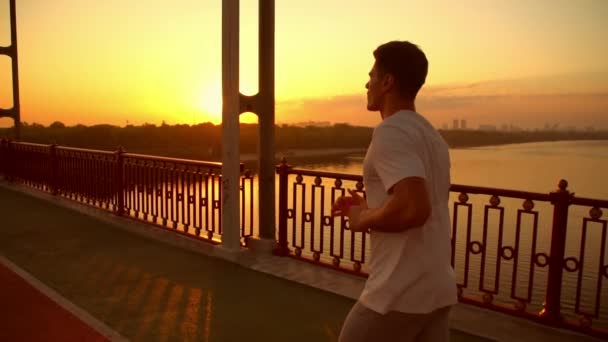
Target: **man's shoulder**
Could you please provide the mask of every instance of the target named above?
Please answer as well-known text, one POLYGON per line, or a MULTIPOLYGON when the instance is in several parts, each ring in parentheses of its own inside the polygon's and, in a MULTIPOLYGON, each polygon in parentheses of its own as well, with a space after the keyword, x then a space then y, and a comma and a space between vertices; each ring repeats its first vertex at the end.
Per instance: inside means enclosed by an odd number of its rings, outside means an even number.
POLYGON ((410 128, 407 124, 399 122, 395 120, 388 121, 386 120, 381 123, 374 129, 372 137, 372 141, 396 142, 394 141, 408 142, 412 138, 415 131, 410 128))
POLYGON ((399 135, 410 139, 414 141, 426 139, 439 133, 437 131, 428 120, 421 115, 415 112, 412 112, 405 115, 396 115, 392 116, 387 120, 382 121, 374 130, 374 135, 399 135))
POLYGON ((405 130, 420 130, 421 128, 434 130, 435 128, 425 116, 417 112, 411 111, 401 111, 381 122, 377 127, 392 126, 401 128, 405 130))

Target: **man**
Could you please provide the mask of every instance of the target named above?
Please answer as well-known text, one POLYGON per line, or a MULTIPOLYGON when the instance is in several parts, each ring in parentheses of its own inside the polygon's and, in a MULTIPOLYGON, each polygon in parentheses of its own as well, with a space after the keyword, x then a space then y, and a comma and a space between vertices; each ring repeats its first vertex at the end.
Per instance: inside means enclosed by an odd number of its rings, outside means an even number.
POLYGON ((383 121, 375 128, 363 165, 363 175, 367 201, 350 189, 350 196, 339 198, 333 206, 333 215, 347 215, 350 229, 357 232, 371 231, 371 256, 369 266, 369 277, 360 298, 347 317, 340 336, 339 342, 368 341, 424 341, 441 342, 449 340, 448 320, 450 307, 457 303, 457 288, 451 262, 450 223, 448 205, 450 181, 448 146, 439 134, 427 120, 416 112, 415 99, 426 78, 428 67, 426 56, 417 46, 409 42, 394 41, 379 46, 374 52, 375 61, 367 85, 367 110, 380 112, 383 121))

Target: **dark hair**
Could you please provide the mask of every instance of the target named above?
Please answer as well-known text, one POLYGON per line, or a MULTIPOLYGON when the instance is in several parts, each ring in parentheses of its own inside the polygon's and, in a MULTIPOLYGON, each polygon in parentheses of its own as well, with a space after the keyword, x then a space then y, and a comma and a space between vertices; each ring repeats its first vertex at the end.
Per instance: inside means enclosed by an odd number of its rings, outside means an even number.
POLYGON ((418 46, 407 41, 393 41, 380 45, 373 53, 376 60, 376 66, 381 75, 389 73, 393 75, 400 94, 408 99, 415 99, 419 90, 425 82, 428 70, 428 62, 424 53, 418 46))

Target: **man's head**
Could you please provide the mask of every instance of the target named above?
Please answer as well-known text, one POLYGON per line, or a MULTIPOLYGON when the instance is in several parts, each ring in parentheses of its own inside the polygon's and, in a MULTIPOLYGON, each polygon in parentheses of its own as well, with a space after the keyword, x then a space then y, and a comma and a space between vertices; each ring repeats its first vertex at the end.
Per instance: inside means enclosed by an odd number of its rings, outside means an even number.
POLYGON ((381 111, 387 96, 413 102, 422 86, 425 82, 428 70, 428 62, 425 55, 418 46, 406 41, 392 41, 379 46, 373 53, 375 60, 374 65, 369 75, 370 79, 366 85, 368 101, 367 108, 371 111, 381 111))

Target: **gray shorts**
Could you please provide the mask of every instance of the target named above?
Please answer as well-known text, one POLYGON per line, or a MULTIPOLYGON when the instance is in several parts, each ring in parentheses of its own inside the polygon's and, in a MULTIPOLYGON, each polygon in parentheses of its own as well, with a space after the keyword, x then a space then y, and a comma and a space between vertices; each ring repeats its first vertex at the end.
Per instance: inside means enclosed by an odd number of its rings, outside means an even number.
POLYGON ((361 303, 357 302, 353 307, 347 317, 342 328, 338 342, 375 342, 379 341, 412 342, 448 342, 450 337, 449 330, 449 315, 450 307, 442 308, 428 314, 411 314, 392 311, 383 315, 365 307, 361 303))

